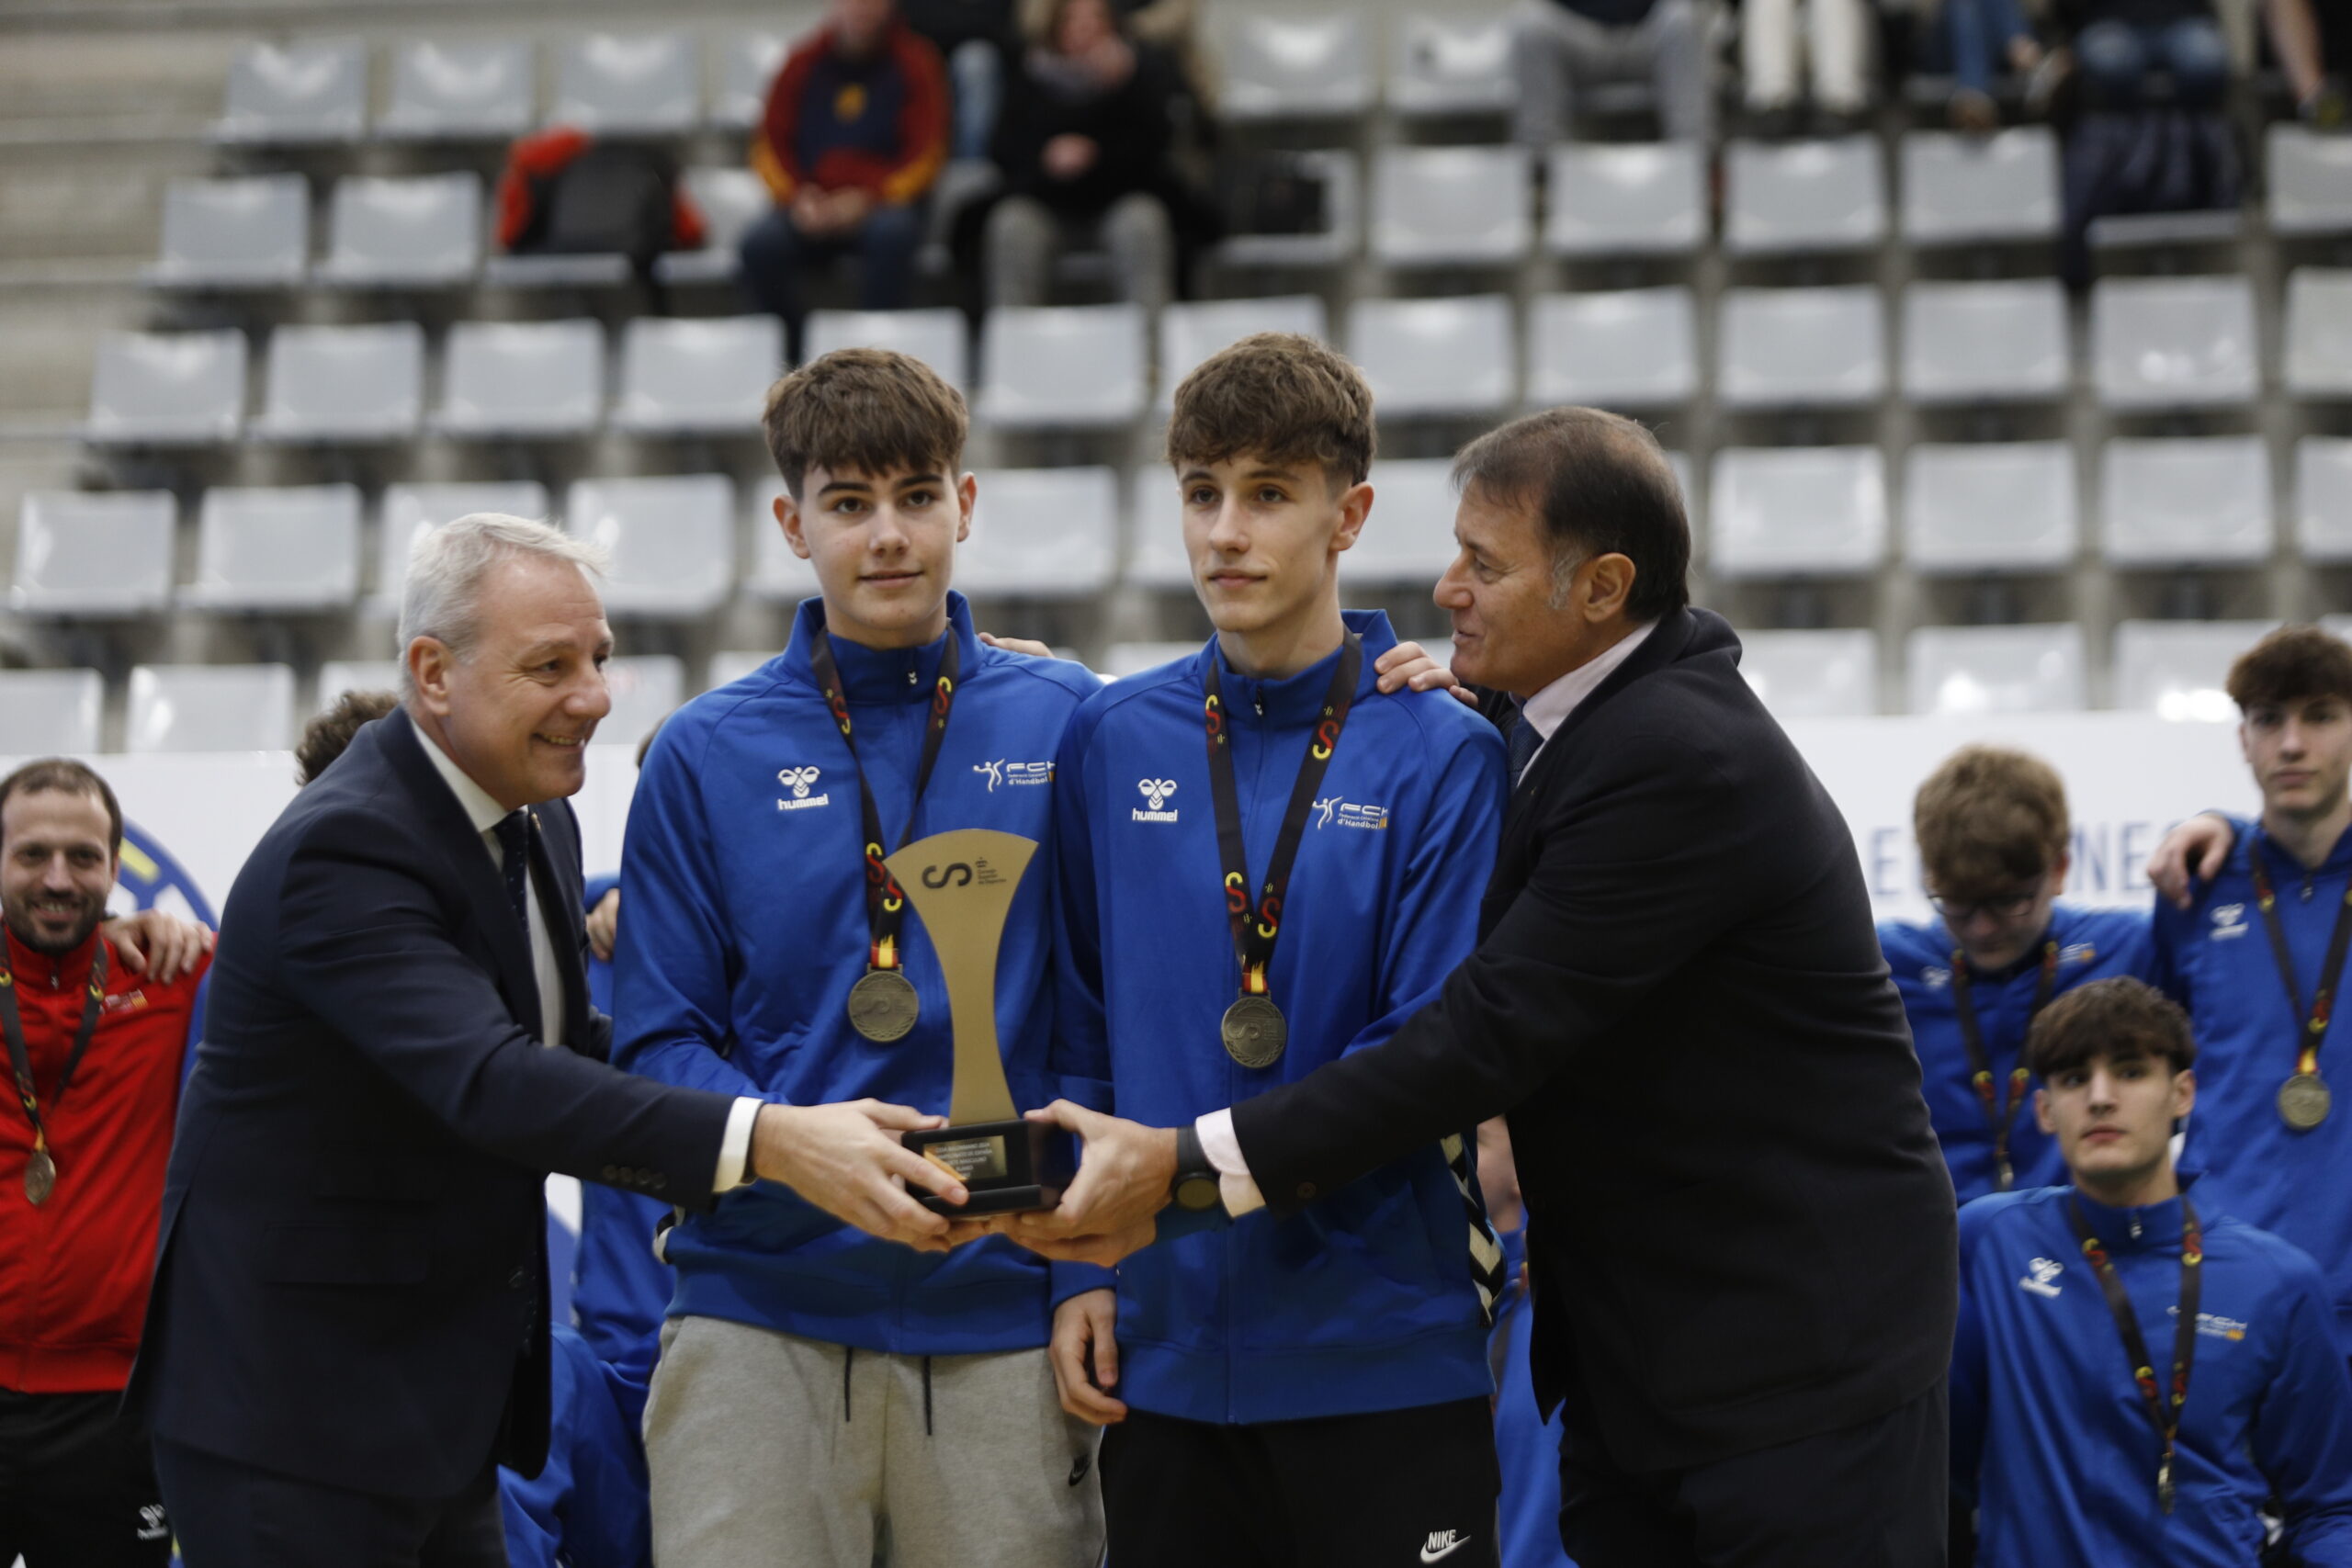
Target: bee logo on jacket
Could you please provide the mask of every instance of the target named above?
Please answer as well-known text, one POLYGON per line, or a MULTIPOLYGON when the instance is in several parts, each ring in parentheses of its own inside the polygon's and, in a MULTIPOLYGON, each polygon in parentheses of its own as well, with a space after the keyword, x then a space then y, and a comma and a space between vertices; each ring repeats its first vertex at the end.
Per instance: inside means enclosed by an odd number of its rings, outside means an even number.
POLYGON ((790 798, 777 798, 776 805, 778 811, 794 811, 823 807, 829 804, 830 795, 811 795, 811 790, 820 776, 821 770, 814 765, 781 769, 776 775, 779 783, 790 790, 790 798))
POLYGON ((1148 822, 1173 823, 1178 820, 1179 812, 1165 808, 1168 798, 1175 793, 1178 786, 1176 781, 1163 778, 1148 778, 1138 781, 1137 786, 1147 804, 1148 809, 1135 809, 1132 813, 1132 820, 1148 822))

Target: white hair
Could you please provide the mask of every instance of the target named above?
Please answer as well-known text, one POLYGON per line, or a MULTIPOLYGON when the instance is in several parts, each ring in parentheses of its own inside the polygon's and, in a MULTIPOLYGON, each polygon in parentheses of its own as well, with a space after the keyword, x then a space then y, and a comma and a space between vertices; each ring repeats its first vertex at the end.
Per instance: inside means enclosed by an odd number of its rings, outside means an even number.
POLYGON ((398 625, 400 695, 405 700, 414 697, 414 682, 406 654, 418 637, 431 637, 446 645, 458 660, 468 657, 479 637, 482 619, 481 589, 493 566, 515 556, 538 556, 567 562, 598 577, 607 570, 605 551, 545 523, 501 513, 476 512, 419 536, 413 547, 398 625))

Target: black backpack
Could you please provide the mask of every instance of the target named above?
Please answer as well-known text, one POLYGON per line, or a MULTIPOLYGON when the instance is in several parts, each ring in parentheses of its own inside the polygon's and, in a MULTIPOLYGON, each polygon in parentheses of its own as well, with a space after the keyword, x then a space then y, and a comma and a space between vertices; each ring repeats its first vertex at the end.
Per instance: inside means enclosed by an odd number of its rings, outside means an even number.
POLYGON ((627 255, 640 274, 649 272, 655 257, 673 246, 676 168, 669 156, 654 148, 627 144, 593 143, 550 175, 532 180, 532 220, 512 249, 514 254, 616 254, 627 255))

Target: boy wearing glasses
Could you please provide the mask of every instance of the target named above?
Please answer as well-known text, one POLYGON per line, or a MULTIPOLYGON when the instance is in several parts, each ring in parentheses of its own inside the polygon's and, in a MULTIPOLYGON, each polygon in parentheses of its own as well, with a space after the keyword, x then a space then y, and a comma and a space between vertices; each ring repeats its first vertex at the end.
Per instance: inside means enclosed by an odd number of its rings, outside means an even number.
POLYGON ((1908 1016, 1923 1074, 1923 1090, 1959 1202, 1994 1192, 2045 1186, 2063 1179, 2058 1147, 2038 1129, 2027 1103, 2031 1084, 2023 1047, 2034 1017, 2069 989, 2112 975, 2151 979, 2154 959, 2147 911, 2078 908, 2058 902, 2070 867, 2070 819, 2063 782, 2046 762, 2020 750, 1974 744, 1955 752, 1923 784, 1915 798, 1915 834, 1936 919, 1881 924, 1880 940, 1908 1016))

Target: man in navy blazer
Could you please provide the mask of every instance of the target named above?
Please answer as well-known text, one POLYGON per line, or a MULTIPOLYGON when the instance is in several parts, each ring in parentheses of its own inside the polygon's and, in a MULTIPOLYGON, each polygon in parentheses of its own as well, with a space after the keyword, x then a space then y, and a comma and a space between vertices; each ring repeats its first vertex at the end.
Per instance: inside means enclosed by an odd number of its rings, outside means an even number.
POLYGON ((150 1416, 165 1500, 189 1568, 504 1565, 495 1465, 536 1474, 548 1450, 549 1361, 542 1181, 553 1169, 695 1209, 750 1179, 781 1180, 842 1219, 915 1246, 946 1246, 946 1224, 918 1207, 894 1177, 961 1199, 953 1179, 903 1149, 894 1132, 939 1121, 878 1103, 797 1108, 671 1088, 605 1066, 612 1026, 585 996, 579 837, 567 797, 584 781, 584 747, 610 705, 601 669, 611 649, 587 547, 544 525, 483 514, 455 522, 419 546, 402 605, 402 708, 371 726, 285 810, 243 866, 224 910, 206 1039, 186 1091, 170 1170, 143 1352, 128 1397, 150 1416))

